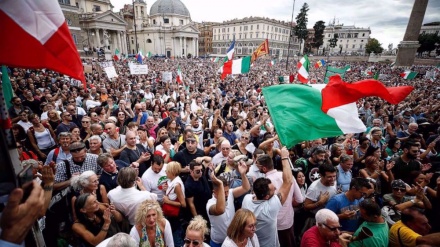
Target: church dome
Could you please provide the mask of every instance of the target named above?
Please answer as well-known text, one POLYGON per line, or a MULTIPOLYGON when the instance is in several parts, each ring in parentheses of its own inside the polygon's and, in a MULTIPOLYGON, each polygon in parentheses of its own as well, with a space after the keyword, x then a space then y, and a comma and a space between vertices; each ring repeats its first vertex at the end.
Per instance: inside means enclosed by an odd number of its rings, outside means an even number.
POLYGON ((179 0, 157 0, 151 7, 150 11, 150 15, 163 14, 173 14, 185 16, 190 17, 190 14, 188 10, 184 4, 179 0))

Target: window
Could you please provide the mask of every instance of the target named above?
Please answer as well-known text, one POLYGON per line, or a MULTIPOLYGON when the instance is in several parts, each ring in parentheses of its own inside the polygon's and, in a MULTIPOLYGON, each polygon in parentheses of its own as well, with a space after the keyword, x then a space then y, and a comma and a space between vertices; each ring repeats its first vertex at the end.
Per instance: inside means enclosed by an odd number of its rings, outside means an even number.
POLYGON ((59 0, 57 1, 61 4, 70 5, 70 0, 59 0))
POLYGON ((253 30, 253 25, 251 25, 250 28, 250 30, 253 30))
POLYGON ((240 33, 239 35, 239 39, 242 39, 242 35, 240 33))
POLYGON ((256 33, 256 38, 258 38, 259 37, 259 33, 256 33))
POLYGON ((181 18, 179 21, 180 26, 181 25, 185 24, 184 23, 184 22, 181 18))
POLYGON ((165 24, 168 24, 169 22, 169 18, 164 18, 163 20, 165 24))
POLYGON ((355 48, 355 44, 353 44, 352 46, 353 50, 355 48))
POLYGON ((247 38, 247 34, 245 32, 244 37, 245 40, 247 38))
POLYGON ((252 36, 253 36, 251 32, 250 37, 252 40, 252 36))
POLYGON ((154 18, 153 20, 153 24, 155 25, 156 24, 156 20, 154 18))
POLYGON ((240 31, 242 31, 242 26, 240 26, 240 31))
POLYGON ((365 33, 364 34, 363 32, 362 37, 365 37, 365 33))
POLYGON ((99 5, 93 5, 93 10, 94 12, 98 12, 102 10, 101 9, 99 5))
POLYGON ((361 44, 359 48, 362 49, 363 45, 361 44))
POLYGON ((328 34, 328 38, 332 37, 330 36, 332 35, 328 34))
POLYGON ((235 27, 233 27, 233 31, 235 32, 235 27))
POLYGON ((363 42, 363 40, 360 41, 363 42))
POLYGON ((222 28, 222 32, 225 32, 225 28, 222 28))
POLYGON ((257 30, 259 30, 259 24, 257 24, 256 27, 257 30))
POLYGON ((147 39, 146 43, 147 42, 148 43, 152 43, 151 39, 147 39))
POLYGON ((227 32, 229 32, 229 28, 227 28, 227 32))

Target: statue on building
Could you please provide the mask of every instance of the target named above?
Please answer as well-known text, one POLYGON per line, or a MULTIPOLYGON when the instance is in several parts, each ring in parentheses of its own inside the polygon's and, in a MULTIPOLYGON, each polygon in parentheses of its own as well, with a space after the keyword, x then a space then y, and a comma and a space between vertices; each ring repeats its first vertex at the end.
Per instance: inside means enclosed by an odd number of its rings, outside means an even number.
POLYGON ((103 30, 103 36, 104 44, 106 48, 109 46, 109 38, 110 38, 108 33, 107 30, 103 30))

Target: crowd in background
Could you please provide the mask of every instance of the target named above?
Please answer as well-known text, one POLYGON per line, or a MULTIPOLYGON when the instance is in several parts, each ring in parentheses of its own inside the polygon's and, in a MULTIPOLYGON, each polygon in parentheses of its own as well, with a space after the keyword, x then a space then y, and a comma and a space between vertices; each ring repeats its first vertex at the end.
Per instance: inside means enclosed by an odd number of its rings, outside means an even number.
MULTIPOLYGON (((295 66, 282 60, 272 66, 269 60, 262 58, 256 60, 248 74, 232 75, 221 81, 217 71, 220 65, 207 59, 176 59, 156 58, 143 60, 149 71, 147 75, 131 75, 126 58, 113 62, 118 76, 110 81, 94 59, 82 61, 94 67, 92 73, 86 73, 87 91, 81 83, 52 71, 9 68, 14 95, 9 113, 20 160, 34 164, 36 178, 46 191, 53 191, 44 217, 39 220, 47 246, 115 246, 108 242, 126 240, 137 246, 378 246, 393 246, 440 245, 440 214, 435 209, 440 207, 440 155, 439 126, 440 90, 439 69, 434 66, 414 66, 410 69, 419 73, 414 80, 405 80, 399 75, 404 71, 384 63, 350 62, 326 62, 333 67, 351 66, 343 80, 349 83, 372 77, 375 73, 386 86, 414 85, 414 91, 401 103, 393 105, 375 97, 361 99, 357 103, 360 116, 368 131, 302 142, 288 149, 281 145, 262 93, 262 88, 280 83, 279 77, 297 73, 295 66), (173 72, 173 81, 163 81, 162 72, 173 72), (176 83, 177 68, 182 70, 183 83, 176 83), (374 237, 360 239, 366 228, 374 237), (432 78, 423 77, 428 71, 437 74, 432 78)), ((310 67, 310 81, 323 83, 326 67, 310 67)))

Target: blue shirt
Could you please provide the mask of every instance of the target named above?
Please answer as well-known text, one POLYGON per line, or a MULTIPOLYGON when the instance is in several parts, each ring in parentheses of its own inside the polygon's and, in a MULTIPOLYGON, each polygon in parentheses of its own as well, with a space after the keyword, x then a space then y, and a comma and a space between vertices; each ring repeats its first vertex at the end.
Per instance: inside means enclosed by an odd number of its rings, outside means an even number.
MULTIPOLYGON (((148 113, 144 112, 143 111, 143 115, 140 121, 140 125, 142 125, 146 123, 148 117, 148 113)), ((134 117, 132 122, 137 122, 138 116, 139 115, 135 115, 135 117, 134 117)))
POLYGON ((337 182, 338 188, 341 188, 342 192, 345 192, 349 190, 350 186, 349 187, 352 178, 352 174, 351 170, 347 171, 348 172, 344 171, 340 165, 339 165, 336 167, 338 172, 337 175, 337 182))
POLYGON ((225 131, 223 134, 224 137, 229 141, 231 145, 234 145, 235 143, 235 141, 237 138, 234 132, 233 132, 230 134, 229 134, 225 131))
MULTIPOLYGON (((340 214, 348 210, 350 210, 350 211, 359 209, 359 200, 349 201, 345 194, 346 193, 340 193, 330 198, 330 199, 326 205, 327 209, 331 210, 337 214, 340 214)), ((355 215, 355 216, 349 219, 340 220, 341 227, 341 231, 345 231, 354 232, 358 228, 359 212, 355 215)))

